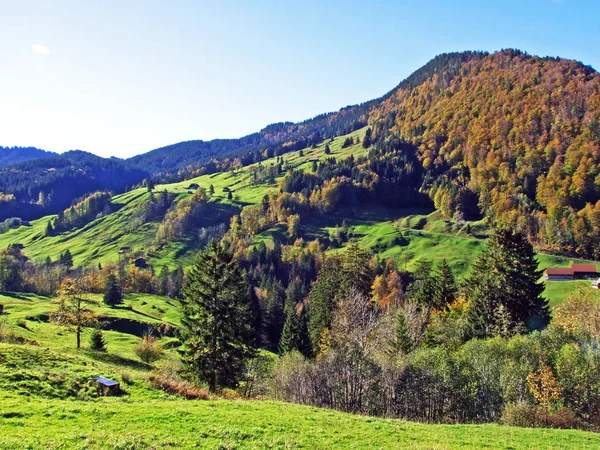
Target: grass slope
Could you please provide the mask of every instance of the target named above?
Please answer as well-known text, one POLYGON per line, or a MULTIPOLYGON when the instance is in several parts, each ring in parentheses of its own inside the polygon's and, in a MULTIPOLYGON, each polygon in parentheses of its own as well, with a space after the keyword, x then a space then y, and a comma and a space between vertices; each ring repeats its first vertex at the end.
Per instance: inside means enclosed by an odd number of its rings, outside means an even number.
MULTIPOLYGON (((459 278, 465 277, 483 246, 483 239, 489 235, 489 229, 482 221, 469 223, 469 231, 466 225, 444 220, 439 212, 428 210, 366 208, 356 210, 342 211, 332 216, 309 219, 305 226, 305 239, 328 238, 345 219, 352 236, 351 241, 370 248, 382 259, 394 259, 400 268, 412 270, 419 259, 429 258, 436 266, 443 258, 447 260, 459 278)), ((48 255, 55 259, 68 248, 72 252, 76 265, 91 265, 116 261, 119 257, 118 248, 128 246, 134 250, 145 250, 148 254, 148 262, 156 267, 166 265, 173 268, 179 264, 189 267, 198 248, 192 239, 185 238, 156 249, 150 247, 159 226, 157 222, 137 225, 133 219, 136 208, 150 197, 144 188, 113 197, 116 211, 89 223, 84 227, 49 237, 43 236, 47 223, 53 217, 45 217, 32 222, 30 227, 23 226, 0 235, 0 249, 12 243, 24 244, 24 254, 41 263, 48 255)), ((189 197, 191 184, 197 184, 206 189, 212 184, 215 189, 209 212, 204 219, 204 226, 227 222, 246 205, 259 203, 265 194, 276 187, 263 181, 254 184, 252 174, 255 164, 235 171, 204 175, 180 182, 155 186, 157 191, 166 190, 176 194, 178 200, 189 197), (233 192, 233 200, 227 200, 227 188, 233 192)), ((357 157, 367 153, 360 143, 341 149, 345 135, 329 143, 332 155, 324 155, 326 141, 316 147, 288 153, 282 156, 290 167, 312 171, 312 159, 357 157)), ((559 286, 549 283, 547 292, 552 304, 558 304, 582 282, 565 282, 559 286)), ((569 266, 573 259, 560 256, 539 254, 540 268, 569 266)), ((279 225, 260 234, 256 239, 269 243, 275 235, 285 237, 286 226, 279 225)), ((263 167, 276 164, 276 157, 260 162, 263 167)), ((347 136, 363 138, 365 129, 360 129, 347 136)), ((284 175, 279 173, 277 180, 284 175)))
POLYGON ((369 449, 373 448, 456 449, 506 448, 519 449, 534 449, 542 445, 547 449, 591 449, 600 447, 600 436, 582 431, 507 428, 494 425, 429 425, 357 416, 309 407, 272 402, 242 401, 217 401, 147 400, 130 402, 119 399, 106 399, 90 402, 78 402, 55 400, 29 401, 16 397, 5 397, 2 401, 0 433, 0 449, 53 448, 70 449, 107 449, 206 448, 217 449, 300 448, 323 449, 328 448, 369 449))

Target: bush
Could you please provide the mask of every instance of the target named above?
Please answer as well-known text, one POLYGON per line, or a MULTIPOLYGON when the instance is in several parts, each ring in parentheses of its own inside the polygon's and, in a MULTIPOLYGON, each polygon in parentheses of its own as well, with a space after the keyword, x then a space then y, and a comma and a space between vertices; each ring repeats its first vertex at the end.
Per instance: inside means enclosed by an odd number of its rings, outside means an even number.
POLYGON ((501 423, 508 426, 525 427, 537 427, 537 414, 536 407, 525 402, 517 402, 515 403, 510 403, 506 404, 502 412, 501 423))
POLYGON ((90 338, 90 347, 91 349, 96 351, 105 352, 106 350, 106 344, 105 340, 103 336, 102 330, 98 329, 95 329, 92 333, 91 337, 90 338))
POLYGON ((20 319, 16 321, 17 326, 18 326, 25 329, 28 329, 26 320, 22 319, 20 319))
POLYGON ((232 389, 226 388, 225 388, 221 390, 220 394, 224 399, 231 400, 237 400, 241 398, 241 395, 236 391, 232 389))
POLYGON ((129 385, 133 384, 134 380, 132 375, 128 372, 122 372, 121 375, 121 379, 125 384, 129 385))
POLYGON ((140 343, 135 347, 134 351, 137 356, 145 363, 150 364, 158 360, 162 357, 163 353, 163 349, 161 345, 157 343, 157 339, 148 331, 143 337, 140 343))

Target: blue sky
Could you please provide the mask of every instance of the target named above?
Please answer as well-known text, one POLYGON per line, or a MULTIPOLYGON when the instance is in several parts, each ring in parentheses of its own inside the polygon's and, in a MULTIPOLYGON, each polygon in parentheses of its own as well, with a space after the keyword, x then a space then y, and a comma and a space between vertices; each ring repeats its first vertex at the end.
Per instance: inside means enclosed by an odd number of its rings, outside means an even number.
POLYGON ((56 1, 0 0, 0 146, 32 146, 60 152, 72 149, 86 150, 100 155, 126 157, 179 141, 243 136, 274 122, 301 120, 382 95, 437 54, 450 51, 518 48, 530 53, 576 59, 600 69, 600 0, 444 1, 249 1, 213 1, 93 0, 56 1))

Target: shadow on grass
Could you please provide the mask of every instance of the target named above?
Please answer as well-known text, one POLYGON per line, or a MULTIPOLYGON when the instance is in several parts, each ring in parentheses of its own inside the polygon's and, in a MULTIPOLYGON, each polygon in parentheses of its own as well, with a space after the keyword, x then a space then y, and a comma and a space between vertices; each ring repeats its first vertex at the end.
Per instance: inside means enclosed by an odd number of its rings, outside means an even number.
POLYGON ((109 364, 121 366, 126 367, 133 369, 144 370, 151 370, 152 366, 149 365, 143 362, 105 352, 100 352, 92 350, 82 350, 88 357, 97 361, 109 364))

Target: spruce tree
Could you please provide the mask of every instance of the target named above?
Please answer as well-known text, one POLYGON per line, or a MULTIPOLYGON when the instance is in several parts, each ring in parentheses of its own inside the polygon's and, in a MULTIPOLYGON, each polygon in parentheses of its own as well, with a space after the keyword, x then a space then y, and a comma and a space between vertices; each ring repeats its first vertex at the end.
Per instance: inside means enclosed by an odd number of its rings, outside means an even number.
POLYGON ((335 304, 335 298, 338 294, 340 290, 342 282, 342 259, 336 256, 329 256, 324 261, 317 277, 317 281, 310 293, 308 308, 308 328, 310 340, 315 354, 319 354, 319 344, 323 331, 331 326, 335 304))
POLYGON ((410 297, 417 301, 421 305, 432 305, 435 301, 434 296, 435 290, 434 279, 432 275, 432 264, 430 260, 422 259, 417 262, 417 264, 413 274, 415 280, 410 289, 410 297))
POLYGON ((67 249, 64 253, 60 255, 60 263, 64 265, 69 269, 73 266, 73 258, 69 249, 67 249))
POLYGON ((434 299, 433 303, 436 308, 445 308, 455 300, 457 292, 457 287, 453 272, 445 259, 443 259, 438 267, 433 281, 434 293, 434 299))
POLYGON ((215 191, 213 184, 212 183, 209 187, 208 192, 209 196, 213 197, 212 196, 214 195, 215 191))
POLYGON ((395 356, 399 354, 404 355, 408 354, 413 348, 413 343, 408 333, 408 330, 403 312, 398 310, 396 321, 396 326, 394 334, 394 339, 390 343, 388 352, 391 356, 395 356))
POLYGON ((367 128, 364 139, 362 144, 365 149, 369 148, 371 145, 372 131, 371 127, 367 128))
POLYGON ((54 233, 54 229, 50 220, 49 222, 48 220, 45 231, 45 236, 47 236, 48 237, 53 235, 54 233))
POLYGON ((505 335, 525 329, 533 330, 545 328, 550 318, 548 303, 543 296, 544 285, 538 281, 543 273, 539 269, 533 248, 523 233, 507 227, 501 227, 494 230, 487 243, 486 248, 475 264, 465 286, 465 291, 471 304, 470 313, 470 321, 475 335, 483 336, 498 334, 499 330, 505 335))
POLYGON ((244 275, 239 267, 225 250, 213 240, 204 251, 199 253, 187 276, 188 282, 184 290, 184 299, 182 303, 183 344, 182 359, 189 372, 198 379, 207 382, 210 390, 214 392, 219 388, 236 386, 243 376, 246 362, 256 354, 255 338, 252 326, 253 320, 251 306, 251 296, 244 275))
POLYGON ((374 280, 375 274, 371 266, 371 259, 373 255, 370 250, 362 248, 353 243, 348 248, 344 254, 343 259, 343 280, 341 292, 342 295, 347 295, 353 288, 362 294, 370 297, 372 284, 374 280))
POLYGON ((106 343, 102 331, 99 329, 94 329, 90 337, 90 348, 93 350, 104 352, 106 351, 106 343))
POLYGON ((105 285, 104 298, 103 296, 104 303, 113 307, 119 304, 123 304, 123 295, 120 283, 115 274, 112 273, 108 275, 105 285))

